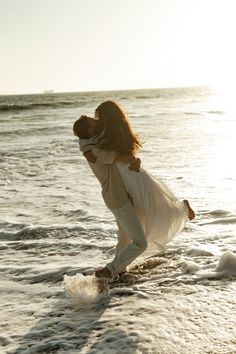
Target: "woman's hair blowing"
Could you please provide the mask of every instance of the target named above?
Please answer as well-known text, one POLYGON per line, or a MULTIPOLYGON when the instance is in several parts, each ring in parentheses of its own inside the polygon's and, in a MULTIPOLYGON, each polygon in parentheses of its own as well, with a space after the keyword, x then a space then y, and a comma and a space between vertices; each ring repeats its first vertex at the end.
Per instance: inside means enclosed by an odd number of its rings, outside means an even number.
POLYGON ((95 116, 99 119, 96 128, 96 135, 99 139, 98 146, 103 149, 108 150, 114 150, 121 154, 128 154, 132 153, 134 154, 140 149, 142 145, 140 140, 137 134, 133 132, 127 115, 118 104, 112 101, 106 101, 99 105, 95 111, 95 116))

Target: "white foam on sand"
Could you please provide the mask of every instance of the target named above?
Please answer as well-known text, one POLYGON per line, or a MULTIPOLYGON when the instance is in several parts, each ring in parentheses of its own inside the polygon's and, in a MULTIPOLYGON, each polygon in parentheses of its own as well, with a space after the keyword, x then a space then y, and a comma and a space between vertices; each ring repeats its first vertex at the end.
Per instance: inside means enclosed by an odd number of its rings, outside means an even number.
POLYGON ((236 254, 230 251, 227 251, 222 254, 218 263, 215 269, 216 272, 224 272, 225 274, 232 275, 236 275, 236 254))
POLYGON ((105 282, 98 280, 95 276, 91 275, 86 276, 78 272, 75 276, 70 276, 64 275, 64 284, 66 292, 67 297, 72 299, 78 305, 87 305, 98 301, 109 294, 109 288, 105 282))
POLYGON ((208 250, 206 246, 199 247, 200 246, 196 247, 190 247, 186 253, 187 255, 192 256, 212 256, 213 254, 209 249, 208 250))
POLYGON ((227 251, 223 253, 222 254, 217 264, 208 265, 208 266, 204 268, 211 268, 211 270, 206 272, 205 270, 199 268, 200 272, 199 273, 201 279, 220 278, 229 276, 236 276, 236 254, 230 251, 227 251), (212 266, 214 266, 214 269, 212 269, 212 266))
POLYGON ((183 272, 188 273, 195 273, 201 269, 199 265, 197 264, 198 263, 185 261, 183 262, 181 267, 183 272))

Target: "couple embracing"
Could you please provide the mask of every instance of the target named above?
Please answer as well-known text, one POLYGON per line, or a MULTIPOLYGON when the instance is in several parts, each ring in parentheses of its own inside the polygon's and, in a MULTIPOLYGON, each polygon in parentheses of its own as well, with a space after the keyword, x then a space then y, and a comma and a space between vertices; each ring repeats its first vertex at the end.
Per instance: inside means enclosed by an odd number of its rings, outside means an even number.
POLYGON ((95 272, 96 277, 110 279, 126 271, 126 267, 141 254, 153 254, 160 250, 164 250, 167 243, 182 230, 187 220, 192 220, 195 215, 187 200, 180 201, 161 180, 156 178, 141 168, 141 161, 138 157, 138 153, 142 146, 140 139, 133 131, 127 115, 119 105, 112 101, 105 101, 95 109, 95 118, 83 116, 76 120, 73 127, 74 134, 79 138, 80 149, 87 161, 94 174, 98 179, 102 188, 102 195, 105 203, 115 217, 118 228, 118 240, 114 259, 103 268, 95 272))

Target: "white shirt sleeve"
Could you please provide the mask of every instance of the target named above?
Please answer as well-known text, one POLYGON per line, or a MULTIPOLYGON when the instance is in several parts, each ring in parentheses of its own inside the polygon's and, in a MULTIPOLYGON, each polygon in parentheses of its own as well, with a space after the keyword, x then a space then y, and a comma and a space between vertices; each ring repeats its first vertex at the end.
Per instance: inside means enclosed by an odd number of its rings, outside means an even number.
POLYGON ((81 152, 86 152, 92 149, 94 146, 92 139, 93 138, 87 139, 85 139, 79 138, 79 147, 81 152))
POLYGON ((114 163, 114 161, 115 157, 119 154, 115 151, 111 151, 100 149, 96 147, 93 147, 91 150, 93 154, 97 157, 96 163, 106 164, 110 164, 114 163))

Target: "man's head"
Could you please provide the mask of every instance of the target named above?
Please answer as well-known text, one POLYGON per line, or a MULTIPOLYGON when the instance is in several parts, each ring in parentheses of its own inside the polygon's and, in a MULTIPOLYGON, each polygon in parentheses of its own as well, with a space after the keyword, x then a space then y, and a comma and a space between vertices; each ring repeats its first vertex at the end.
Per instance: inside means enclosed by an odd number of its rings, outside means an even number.
POLYGON ((93 135, 94 123, 94 119, 87 116, 86 115, 82 115, 81 117, 76 120, 73 126, 73 129, 74 135, 80 138, 84 139, 88 139, 93 135))

